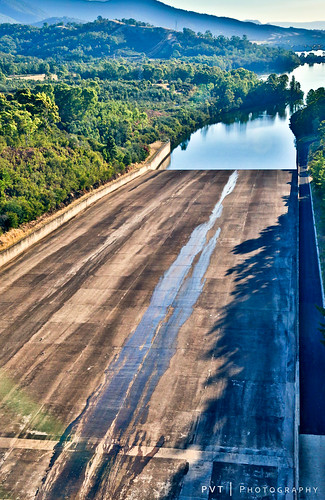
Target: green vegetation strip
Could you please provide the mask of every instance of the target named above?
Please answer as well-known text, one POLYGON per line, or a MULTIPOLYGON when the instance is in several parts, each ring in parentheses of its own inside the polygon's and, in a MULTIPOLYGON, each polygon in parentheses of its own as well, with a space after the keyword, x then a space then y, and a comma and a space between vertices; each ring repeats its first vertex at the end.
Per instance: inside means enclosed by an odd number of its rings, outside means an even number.
MULTIPOLYGON (((306 106, 294 113, 291 118, 291 127, 298 140, 298 148, 304 148, 308 147, 309 151, 308 156, 308 166, 309 172, 312 178, 312 193, 318 245, 322 277, 322 282, 325 283, 325 88, 322 87, 316 90, 310 90, 307 96, 306 102, 306 106)), ((320 330, 323 334, 324 338, 323 342, 325 345, 325 323, 320 325, 320 330)), ((325 318, 325 309, 321 307, 317 307, 325 318)))
POLYGON ((299 84, 293 80, 288 87, 288 76, 271 74, 264 83, 252 72, 239 66, 269 70, 272 65, 287 71, 299 64, 300 60, 293 52, 250 43, 246 38, 213 36, 208 32, 199 35, 186 28, 180 33, 131 22, 118 23, 111 21, 99 20, 81 25, 35 27, 19 25, 0 25, 0 131, 0 234, 35 220, 44 214, 50 214, 68 205, 77 198, 128 171, 133 163, 142 163, 148 156, 151 142, 170 140, 173 147, 186 139, 192 132, 206 124, 224 119, 235 121, 237 117, 228 113, 238 111, 247 115, 254 110, 263 110, 296 102, 303 97, 299 84), (11 75, 43 73, 49 81, 54 73, 56 80, 41 83, 36 81, 16 79, 11 75))

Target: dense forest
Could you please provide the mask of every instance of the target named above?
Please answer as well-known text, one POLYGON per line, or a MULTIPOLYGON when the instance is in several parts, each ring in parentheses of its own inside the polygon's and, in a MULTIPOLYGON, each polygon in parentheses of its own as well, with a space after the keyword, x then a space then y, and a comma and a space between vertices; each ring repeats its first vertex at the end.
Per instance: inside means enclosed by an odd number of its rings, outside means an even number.
MULTIPOLYGON (((320 244, 320 260, 324 280, 324 257, 325 205, 325 88, 322 87, 316 90, 310 90, 307 95, 306 106, 292 115, 291 120, 291 127, 297 138, 298 142, 298 150, 301 148, 308 150, 308 168, 312 177, 315 190, 316 212, 317 227, 320 233, 318 237, 320 244)), ((319 329, 323 336, 322 342, 325 346, 325 322, 322 322, 319 329)), ((325 308, 316 306, 319 311, 322 315, 325 321, 325 308)))
MULTIPOLYGON (((3 231, 33 219, 45 212, 53 210, 94 186, 104 182, 127 170, 130 163, 142 161, 147 157, 150 143, 158 139, 171 139, 174 146, 194 130, 206 123, 220 119, 223 112, 255 106, 265 107, 284 103, 301 98, 301 91, 296 83, 288 85, 288 77, 271 75, 266 82, 261 82, 255 74, 243 69, 233 70, 229 72, 203 65, 185 64, 177 69, 173 63, 165 63, 165 75, 171 75, 167 84, 154 83, 161 75, 155 64, 136 68, 144 75, 141 80, 106 79, 97 81, 86 79, 77 84, 63 82, 30 84, 28 88, 0 94, 0 224, 3 231)), ((115 62, 111 67, 118 73, 122 71, 123 64, 115 62)))
MULTIPOLYGON (((161 59, 144 57, 135 60, 131 57, 117 58, 107 57, 111 52, 113 36, 116 41, 113 52, 131 45, 126 36, 138 29, 146 30, 153 45, 160 43, 162 30, 131 20, 121 23, 100 20, 82 25, 32 27, 20 25, 0 25, 0 233, 30 221, 47 212, 53 211, 93 188, 127 171, 131 164, 142 162, 148 157, 150 144, 157 140, 171 140, 172 146, 179 144, 196 129, 206 124, 220 120, 227 113, 238 110, 271 109, 301 100, 303 94, 298 83, 284 75, 271 74, 266 81, 260 80, 255 73, 243 68, 225 70, 212 62, 215 57, 228 62, 228 66, 236 66, 244 55, 247 60, 259 59, 263 64, 278 55, 284 64, 296 64, 295 56, 278 49, 254 46, 245 39, 214 37, 210 34, 196 35, 188 29, 178 34, 178 48, 171 42, 172 53, 161 59), (43 73, 44 82, 9 75, 43 73), (198 52, 214 53, 200 60, 191 61, 197 54, 197 44, 202 45, 198 52)), ((145 49, 145 39, 133 39, 136 50, 145 49)))
POLYGON ((6 75, 24 73, 41 73, 45 72, 56 73, 62 71, 62 64, 70 66, 71 62, 88 63, 104 59, 124 57, 131 59, 172 59, 209 64, 228 70, 241 67, 254 71, 274 72, 290 71, 301 63, 299 57, 293 52, 278 48, 250 43, 245 36, 241 38, 234 36, 230 39, 223 36, 214 36, 208 31, 196 34, 193 30, 184 28, 182 32, 152 26, 133 20, 114 21, 99 19, 94 22, 83 24, 76 23, 52 25, 45 24, 41 28, 33 26, 4 24, 0 25, 0 53, 12 55, 8 58, 2 56, 1 70, 6 75))
POLYGON ((325 88, 322 87, 316 90, 310 90, 307 95, 306 106, 291 116, 291 127, 298 140, 307 141, 311 142, 309 157, 309 167, 315 185, 321 198, 325 209, 325 88))
POLYGON ((325 89, 322 87, 316 90, 310 90, 307 95, 306 100, 306 105, 291 116, 291 128, 295 135, 299 139, 314 135, 319 136, 322 122, 325 120, 325 89))

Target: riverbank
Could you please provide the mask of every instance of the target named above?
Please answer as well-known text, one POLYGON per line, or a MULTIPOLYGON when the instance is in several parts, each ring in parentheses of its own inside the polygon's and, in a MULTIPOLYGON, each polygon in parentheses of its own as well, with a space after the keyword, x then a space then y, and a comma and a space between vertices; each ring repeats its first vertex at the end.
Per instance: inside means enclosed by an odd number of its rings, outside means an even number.
POLYGON ((320 195, 314 185, 311 181, 311 190, 315 221, 316 233, 317 241, 319 252, 319 257, 323 283, 325 282, 325 210, 324 203, 320 195))
POLYGON ((13 229, 0 236, 0 267, 4 265, 30 247, 61 226, 100 199, 150 170, 158 169, 163 162, 170 154, 170 142, 165 142, 157 141, 150 145, 150 154, 147 160, 140 164, 136 164, 125 174, 95 189, 79 198, 60 210, 50 214, 45 214, 38 219, 22 226, 18 229, 13 229))
POLYGON ((297 139, 297 145, 298 163, 304 170, 299 174, 308 178, 306 180, 309 185, 312 209, 313 221, 315 228, 315 233, 317 250, 322 281, 322 292, 324 297, 325 268, 325 207, 321 191, 315 184, 310 168, 310 164, 313 159, 312 149, 316 149, 319 145, 319 136, 313 134, 297 139))
POLYGON ((300 177, 306 178, 305 181, 309 186, 310 190, 310 194, 313 222, 315 229, 315 234, 318 257, 322 280, 322 292, 324 296, 324 289, 323 285, 325 278, 325 207, 320 194, 315 185, 309 168, 309 164, 311 160, 310 153, 310 149, 315 142, 320 139, 314 135, 310 135, 297 140, 297 159, 300 170, 300 177))
MULTIPOLYGON (((321 472, 324 466, 325 447, 324 434, 325 427, 324 412, 324 406, 325 396, 323 383, 325 362, 325 351, 320 342, 322 337, 319 328, 322 317, 315 305, 321 306, 324 302, 321 275, 321 266, 324 261, 324 239, 320 237, 319 225, 320 215, 317 196, 311 187, 312 181, 310 173, 307 169, 310 145, 306 140, 298 142, 299 182, 299 322, 299 360, 300 382, 300 435, 299 474, 300 484, 308 484, 313 485, 319 490, 313 498, 324 498, 324 482, 321 472), (317 456, 317 463, 312 463, 312 456, 317 456)), ((310 497, 302 493, 301 499, 306 499, 310 497)))

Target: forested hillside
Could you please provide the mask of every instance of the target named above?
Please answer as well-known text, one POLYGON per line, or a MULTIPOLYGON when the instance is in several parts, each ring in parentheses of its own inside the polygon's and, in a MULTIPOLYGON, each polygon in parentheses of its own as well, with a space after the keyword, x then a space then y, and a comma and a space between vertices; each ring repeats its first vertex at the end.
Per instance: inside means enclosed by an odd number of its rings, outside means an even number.
POLYGON ((296 137, 301 138, 305 136, 319 134, 319 129, 321 122, 325 120, 325 88, 320 88, 316 90, 310 90, 307 95, 306 102, 306 106, 294 113, 291 118, 291 127, 296 137))
POLYGON ((27 24, 41 21, 48 18, 59 17, 77 18, 84 21, 93 21, 99 16, 111 19, 134 18, 138 20, 148 22, 156 26, 183 31, 183 28, 189 28, 197 32, 204 32, 208 29, 214 36, 223 35, 229 37, 246 35, 249 40, 263 42, 276 46, 284 46, 291 49, 300 50, 309 50, 313 48, 325 48, 325 32, 321 31, 292 28, 285 28, 268 24, 262 25, 226 17, 221 17, 188 11, 185 4, 183 9, 173 7, 157 0, 110 0, 106 1, 82 0, 0 0, 0 14, 14 19, 18 22, 27 24))
POLYGON ((101 19, 91 23, 81 24, 72 23, 65 25, 45 25, 41 28, 24 25, 16 25, 4 24, 0 25, 0 53, 11 54, 11 58, 2 58, 7 64, 2 63, 1 68, 5 74, 49 71, 55 74, 63 63, 80 62, 91 62, 100 59, 123 57, 137 59, 149 58, 154 59, 179 59, 194 62, 205 62, 227 70, 242 67, 253 71, 270 72, 290 71, 300 64, 300 60, 293 52, 278 48, 250 43, 246 38, 233 37, 229 39, 221 35, 216 37, 209 32, 195 34, 191 29, 185 29, 181 32, 149 26, 144 23, 124 19, 120 22, 101 19), (46 58, 48 66, 44 64, 46 58))
POLYGON ((312 142, 310 149, 309 160, 309 166, 312 177, 324 204, 325 210, 325 88, 320 88, 315 91, 312 90, 308 93, 305 107, 294 114, 291 118, 291 127, 297 138, 301 140, 312 142))
POLYGON ((103 63, 97 70, 102 72, 96 80, 88 77, 93 70, 87 66, 78 84, 69 73, 57 83, 24 83, 26 88, 13 90, 13 85, 21 85, 20 81, 11 81, 12 92, 5 91, 0 96, 0 225, 2 232, 34 219, 45 212, 54 210, 88 190, 126 171, 131 163, 144 160, 148 156, 149 144, 158 139, 171 139, 173 146, 186 138, 192 131, 206 123, 218 120, 224 113, 238 109, 262 109, 295 101, 301 98, 300 86, 294 82, 288 87, 288 77, 271 75, 266 82, 261 82, 254 73, 241 69, 226 72, 216 67, 198 64, 168 62, 139 64, 112 61, 103 63))

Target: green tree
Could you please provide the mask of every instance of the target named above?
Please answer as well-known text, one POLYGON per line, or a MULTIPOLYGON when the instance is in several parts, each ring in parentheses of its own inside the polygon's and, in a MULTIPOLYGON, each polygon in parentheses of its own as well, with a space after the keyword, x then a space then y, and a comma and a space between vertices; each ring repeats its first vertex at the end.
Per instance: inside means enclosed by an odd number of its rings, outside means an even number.
POLYGON ((108 160, 113 160, 117 157, 118 153, 118 150, 114 139, 112 135, 109 135, 107 138, 105 150, 105 158, 108 160))

